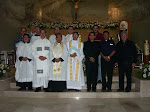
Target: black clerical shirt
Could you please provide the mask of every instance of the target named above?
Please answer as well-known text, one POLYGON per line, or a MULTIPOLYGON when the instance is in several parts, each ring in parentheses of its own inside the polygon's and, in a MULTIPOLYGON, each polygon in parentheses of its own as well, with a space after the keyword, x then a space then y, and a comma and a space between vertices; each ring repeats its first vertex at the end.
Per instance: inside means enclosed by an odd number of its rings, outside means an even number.
POLYGON ((85 42, 84 43, 84 48, 83 49, 86 60, 86 64, 87 63, 91 62, 89 57, 93 57, 95 59, 95 63, 98 63, 98 56, 100 52, 99 46, 98 42, 94 41, 95 42, 91 42, 90 40, 85 42))
POLYGON ((112 52, 116 50, 115 44, 113 40, 103 40, 102 42, 101 40, 100 46, 101 44, 100 52, 105 56, 109 56, 112 52))
POLYGON ((136 63, 137 59, 137 52, 135 44, 131 41, 130 40, 126 40, 125 44, 123 41, 118 42, 116 46, 116 62, 120 63, 124 63, 129 64, 136 63))

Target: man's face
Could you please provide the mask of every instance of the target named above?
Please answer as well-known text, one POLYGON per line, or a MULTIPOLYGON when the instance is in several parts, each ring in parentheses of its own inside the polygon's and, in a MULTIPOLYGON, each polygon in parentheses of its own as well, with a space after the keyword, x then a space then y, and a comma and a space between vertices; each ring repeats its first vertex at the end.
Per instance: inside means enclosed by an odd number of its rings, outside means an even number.
POLYGON ((38 27, 36 27, 36 33, 39 34, 40 32, 40 28, 38 27))
POLYGON ((109 38, 109 34, 108 33, 104 33, 103 36, 105 40, 108 40, 109 38))
POLYGON ((69 27, 68 29, 68 33, 71 34, 73 34, 73 27, 69 27))
POLYGON ((125 42, 127 39, 128 38, 126 33, 122 33, 121 36, 122 41, 125 42))
POLYGON ((91 39, 89 40, 94 40, 95 38, 95 37, 94 33, 91 33, 89 37, 91 39))
POLYGON ((21 33, 22 37, 26 32, 26 29, 24 28, 22 28, 21 33))
POLYGON ((43 30, 41 30, 41 34, 40 35, 41 37, 45 37, 46 36, 46 32, 43 30))
POLYGON ((59 27, 56 27, 54 31, 55 35, 56 34, 60 33, 60 31, 59 27))
POLYGON ((61 43, 62 39, 61 35, 57 35, 56 40, 58 43, 61 43))
POLYGON ((96 34, 98 31, 98 26, 94 26, 93 30, 96 34))
POLYGON ((73 35, 73 40, 77 40, 78 39, 78 35, 79 34, 75 33, 73 35))
POLYGON ((35 33, 36 29, 36 27, 35 26, 31 26, 31 32, 34 33, 35 33))
POLYGON ((30 39, 29 38, 26 34, 24 37, 24 41, 25 43, 29 42, 30 39))

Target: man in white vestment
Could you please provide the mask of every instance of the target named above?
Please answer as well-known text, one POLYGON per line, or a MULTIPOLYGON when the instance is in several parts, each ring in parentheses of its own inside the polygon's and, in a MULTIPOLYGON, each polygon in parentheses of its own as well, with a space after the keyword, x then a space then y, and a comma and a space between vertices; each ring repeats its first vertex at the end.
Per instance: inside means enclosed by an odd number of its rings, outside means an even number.
POLYGON ((36 26, 36 34, 31 37, 31 41, 30 41, 32 44, 37 40, 41 38, 40 35, 40 27, 38 26, 36 26))
POLYGON ((50 57, 52 65, 52 70, 50 71, 51 73, 50 72, 49 90, 53 91, 54 92, 61 92, 65 90, 66 88, 67 70, 66 72, 67 68, 67 59, 68 53, 66 43, 65 45, 62 41, 62 36, 61 34, 57 34, 56 37, 56 42, 52 45, 51 50, 52 48, 50 57))
POLYGON ((41 91, 41 87, 44 87, 44 91, 47 92, 48 92, 48 84, 50 69, 50 49, 51 45, 49 41, 46 37, 46 32, 45 30, 41 30, 41 38, 35 41, 32 46, 32 51, 34 58, 35 61, 34 70, 33 83, 33 87, 37 87, 36 88, 35 92, 37 92, 41 91))
POLYGON ((67 89, 74 89, 78 91, 81 90, 81 87, 84 86, 85 82, 84 81, 84 74, 83 70, 82 61, 84 57, 83 50, 83 43, 79 41, 78 40, 79 35, 78 32, 74 32, 73 35, 73 40, 72 40, 67 43, 67 47, 69 52, 68 58, 67 71, 67 89))
POLYGON ((36 26, 33 25, 29 28, 31 28, 31 32, 29 34, 30 37, 34 36, 36 33, 36 26))
POLYGON ((28 87, 28 90, 32 90, 33 73, 33 59, 34 59, 33 57, 31 47, 32 49, 32 45, 33 44, 29 43, 30 39, 28 34, 24 34, 23 42, 18 48, 16 54, 17 58, 15 59, 17 60, 15 65, 16 69, 15 78, 16 82, 16 86, 22 87, 21 88, 17 90, 23 91, 21 90, 26 90, 26 87, 28 87))
MULTIPOLYGON (((68 29, 68 33, 65 38, 65 42, 67 43, 72 40, 73 40, 73 34, 74 30, 73 26, 69 26, 68 29)), ((80 41, 80 38, 76 39, 79 41, 80 41)))
MULTIPOLYGON (((60 33, 61 30, 60 27, 56 26, 54 30, 54 33, 56 34, 50 35, 49 39, 52 45, 56 42, 56 36, 59 32, 60 33)), ((65 37, 66 36, 62 35, 62 41, 65 45, 65 37)))
POLYGON ((73 26, 69 26, 68 29, 68 33, 65 38, 65 42, 67 43, 72 40, 73 40, 73 34, 74 30, 73 26))

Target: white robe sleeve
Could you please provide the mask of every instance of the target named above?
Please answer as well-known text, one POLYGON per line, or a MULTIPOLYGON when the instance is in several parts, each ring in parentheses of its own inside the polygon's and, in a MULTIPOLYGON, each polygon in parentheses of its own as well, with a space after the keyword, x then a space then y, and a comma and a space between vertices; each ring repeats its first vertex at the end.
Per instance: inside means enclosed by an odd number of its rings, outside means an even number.
POLYGON ((33 44, 33 37, 32 35, 30 42, 31 43, 33 44))
POLYGON ((63 47, 63 55, 60 57, 64 60, 67 60, 68 55, 69 55, 66 44, 64 44, 63 47))
POLYGON ((53 53, 53 47, 54 43, 50 48, 50 61, 51 63, 54 58, 53 53))
POLYGON ((62 35, 62 41, 65 45, 66 43, 66 39, 65 35, 62 35))
POLYGON ((77 58, 78 58, 80 62, 82 61, 84 57, 83 48, 84 47, 83 43, 81 43, 81 47, 80 52, 81 53, 77 54, 77 58))
POLYGON ((37 49, 36 43, 35 41, 32 45, 32 53, 34 58, 37 58, 41 55, 38 55, 36 51, 37 49))

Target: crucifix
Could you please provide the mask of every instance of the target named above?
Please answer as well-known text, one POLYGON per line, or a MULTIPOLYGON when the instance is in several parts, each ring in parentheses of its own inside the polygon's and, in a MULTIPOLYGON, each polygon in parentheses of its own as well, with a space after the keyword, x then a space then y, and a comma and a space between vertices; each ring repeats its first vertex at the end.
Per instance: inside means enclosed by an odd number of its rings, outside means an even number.
POLYGON ((72 0, 73 4, 74 2, 75 8, 75 21, 77 21, 77 15, 78 9, 78 5, 80 1, 81 0, 72 0))

